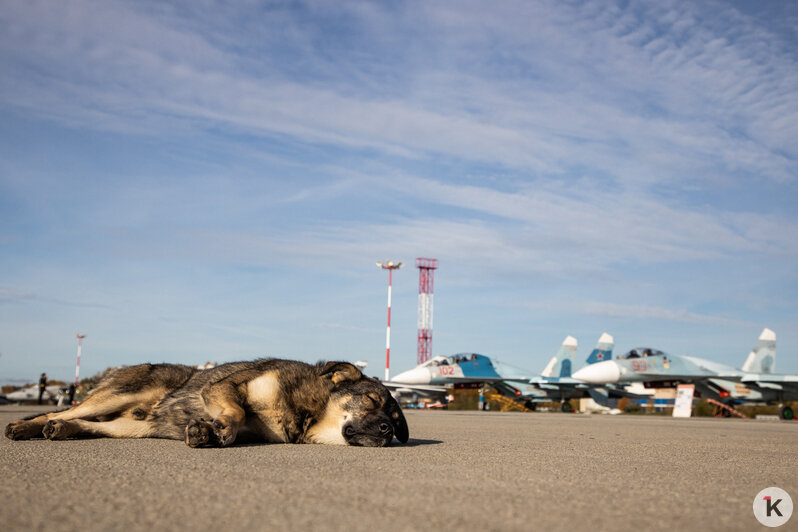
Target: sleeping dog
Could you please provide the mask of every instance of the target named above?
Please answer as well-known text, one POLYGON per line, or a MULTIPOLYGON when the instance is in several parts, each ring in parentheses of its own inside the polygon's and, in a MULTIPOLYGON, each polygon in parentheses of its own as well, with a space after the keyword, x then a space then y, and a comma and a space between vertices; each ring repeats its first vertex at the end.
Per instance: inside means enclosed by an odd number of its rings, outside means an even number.
POLYGON ((257 361, 228 363, 206 370, 176 364, 144 364, 118 369, 100 383, 82 403, 66 410, 17 421, 6 426, 5 437, 15 440, 43 437, 54 440, 83 436, 102 436, 120 438, 163 438, 183 440, 191 447, 227 446, 242 438, 272 443, 315 443, 366 446, 387 446, 395 436, 402 444, 408 441, 409 429, 398 403, 378 380, 364 376, 358 368, 347 362, 307 363, 278 359, 262 359, 257 361))

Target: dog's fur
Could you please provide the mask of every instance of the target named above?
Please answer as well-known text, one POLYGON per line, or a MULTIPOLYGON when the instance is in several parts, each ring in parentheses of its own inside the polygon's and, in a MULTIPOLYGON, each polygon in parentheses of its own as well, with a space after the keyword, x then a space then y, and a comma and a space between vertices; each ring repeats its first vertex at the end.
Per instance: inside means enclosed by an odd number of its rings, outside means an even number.
POLYGON ((84 435, 130 438, 154 437, 185 440, 190 447, 226 446, 232 444, 240 434, 266 442, 343 444, 365 446, 386 446, 395 437, 404 444, 409 438, 407 423, 397 402, 377 379, 366 377, 354 366, 345 362, 330 362, 311 365, 300 362, 276 359, 262 359, 257 361, 229 363, 205 370, 174 364, 145 364, 121 368, 102 381, 84 402, 66 410, 10 423, 5 430, 6 437, 15 440, 42 437, 55 440, 84 435))

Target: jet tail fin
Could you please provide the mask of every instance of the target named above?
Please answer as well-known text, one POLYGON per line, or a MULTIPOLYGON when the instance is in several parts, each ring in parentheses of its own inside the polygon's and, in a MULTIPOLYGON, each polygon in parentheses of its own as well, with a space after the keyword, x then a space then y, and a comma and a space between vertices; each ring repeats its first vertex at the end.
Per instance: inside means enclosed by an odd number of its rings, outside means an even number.
POLYGON ((586 363, 588 365, 595 363, 612 359, 612 352, 614 345, 614 338, 606 332, 601 335, 596 346, 587 358, 586 363))
POLYGON ((570 377, 572 372, 573 362, 573 356, 576 354, 578 345, 577 339, 571 336, 567 336, 561 346, 557 353, 549 362, 541 373, 542 377, 570 377))
POLYGON ((741 369, 746 372, 751 373, 758 373, 769 374, 773 373, 775 366, 776 335, 772 330, 765 328, 762 332, 755 346, 748 356, 741 369))

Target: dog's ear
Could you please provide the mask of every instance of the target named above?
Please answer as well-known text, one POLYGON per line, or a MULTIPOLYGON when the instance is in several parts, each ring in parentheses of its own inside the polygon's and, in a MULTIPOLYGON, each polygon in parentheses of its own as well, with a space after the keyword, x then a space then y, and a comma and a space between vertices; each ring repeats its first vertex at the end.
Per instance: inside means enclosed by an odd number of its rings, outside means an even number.
POLYGON ((401 443, 407 443, 409 436, 409 429, 405 418, 398 403, 393 397, 389 397, 389 399, 385 406, 385 410, 388 414, 394 427, 394 434, 401 443))
POLYGON ((326 376, 331 379, 334 384, 338 384, 345 381, 350 381, 355 382, 362 378, 362 374, 360 370, 352 364, 345 362, 333 362, 335 361, 327 363, 321 373, 321 376, 326 376))

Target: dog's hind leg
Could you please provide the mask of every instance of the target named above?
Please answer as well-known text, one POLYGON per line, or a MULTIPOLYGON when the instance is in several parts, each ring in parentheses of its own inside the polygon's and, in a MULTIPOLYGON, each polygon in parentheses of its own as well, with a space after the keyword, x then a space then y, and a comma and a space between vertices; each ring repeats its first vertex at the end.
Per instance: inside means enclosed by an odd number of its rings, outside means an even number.
POLYGON ((99 389, 80 404, 63 411, 47 413, 30 419, 20 420, 9 424, 5 430, 5 436, 13 440, 29 439, 42 436, 42 432, 49 421, 54 420, 96 419, 105 416, 112 416, 117 415, 127 410, 142 406, 147 410, 156 399, 161 397, 163 391, 148 390, 136 393, 119 394, 112 388, 99 389))
POLYGON ((133 419, 126 417, 120 417, 110 421, 97 422, 80 419, 67 420, 59 419, 51 419, 44 425, 43 434, 47 439, 60 440, 75 436, 102 436, 116 438, 141 438, 162 436, 154 425, 147 421, 133 419))
POLYGON ((29 439, 38 437, 42 437, 42 430, 47 421, 47 414, 46 414, 20 420, 10 423, 6 426, 4 434, 8 439, 17 440, 29 439))
POLYGON ((52 420, 68 421, 80 419, 88 421, 106 420, 121 417, 128 413, 137 420, 144 419, 157 403, 169 393, 184 385, 198 370, 192 367, 172 364, 142 364, 118 369, 101 382, 97 388, 80 404, 64 411, 46 414, 12 423, 6 427, 5 436, 11 439, 27 439, 41 435, 46 424, 52 420))

